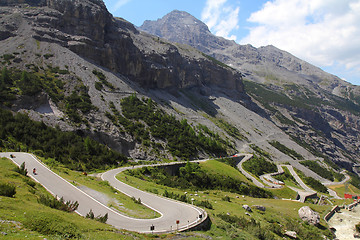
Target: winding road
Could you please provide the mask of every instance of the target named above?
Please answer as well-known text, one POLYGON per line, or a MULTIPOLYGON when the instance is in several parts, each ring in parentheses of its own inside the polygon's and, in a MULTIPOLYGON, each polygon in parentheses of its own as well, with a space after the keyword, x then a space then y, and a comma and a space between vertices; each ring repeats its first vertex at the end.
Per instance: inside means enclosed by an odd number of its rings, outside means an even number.
MULTIPOLYGON (((292 190, 298 193, 300 197, 298 201, 304 202, 307 197, 312 195, 317 192, 307 186, 297 174, 294 170, 293 165, 277 165, 278 171, 273 173, 261 175, 259 178, 268 185, 273 188, 281 188, 283 185, 278 185, 270 182, 266 179, 271 179, 273 175, 280 174, 284 172, 282 167, 287 167, 290 173, 295 179, 299 185, 302 189, 295 188, 289 186, 292 190)), ((252 158, 253 154, 237 154, 237 158, 243 156, 237 165, 237 167, 243 175, 252 180, 253 183, 257 186, 263 188, 265 187, 265 185, 245 170, 243 169, 242 164, 246 161, 252 158)), ((349 174, 348 176, 345 171, 341 172, 346 176, 341 182, 323 182, 324 185, 327 186, 342 184, 346 183, 350 178, 349 174)), ((333 189, 327 188, 329 195, 336 199, 341 199, 333 189)))
POLYGON ((84 217, 91 209, 96 216, 108 213, 108 218, 107 223, 119 229, 125 229, 130 231, 134 231, 142 233, 157 233, 186 230, 197 225, 206 219, 207 213, 201 209, 191 205, 160 197, 156 195, 139 190, 117 180, 114 176, 128 168, 121 168, 110 170, 102 175, 102 179, 107 180, 113 187, 129 196, 133 196, 137 199, 140 198, 142 203, 152 209, 160 213, 161 217, 153 219, 138 219, 125 216, 101 203, 52 171, 31 154, 14 152, 15 153, 0 153, 0 157, 6 157, 12 160, 15 164, 20 165, 24 162, 30 176, 42 185, 51 193, 55 196, 64 197, 65 200, 78 201, 79 206, 76 212, 84 217), (32 169, 36 168, 37 174, 33 174, 32 169), (11 154, 15 157, 10 157, 11 154), (150 229, 153 225, 153 230, 150 229))
MULTIPOLYGON (((135 168, 143 167, 145 166, 125 167, 109 170, 101 175, 102 179, 108 181, 111 186, 130 197, 140 198, 142 204, 160 213, 161 217, 153 219, 139 219, 126 216, 108 207, 80 189, 64 179, 52 171, 31 154, 25 153, 14 152, 12 153, 0 153, 0 157, 6 157, 10 159, 19 166, 24 162, 31 177, 45 187, 49 192, 55 196, 63 197, 65 200, 78 201, 79 205, 77 212, 80 215, 85 216, 91 210, 94 212, 95 216, 108 214, 108 218, 107 223, 119 229, 123 229, 143 233, 160 233, 185 230, 198 225, 207 218, 207 213, 200 208, 187 204, 158 196, 154 194, 142 191, 126 184, 116 179, 116 175, 125 170, 135 168), (36 168, 37 175, 32 172, 32 168, 36 168)), ((259 181, 242 168, 242 163, 250 159, 254 155, 250 154, 237 154, 237 157, 243 157, 237 166, 244 175, 253 181, 256 186, 264 188, 264 184, 259 181)), ((304 195, 304 199, 307 194, 313 194, 314 191, 305 185, 290 165, 282 165, 288 168, 291 173, 299 184, 305 191, 294 188, 300 195, 304 195)), ((149 165, 147 166, 157 166, 164 165, 179 164, 179 162, 165 164, 149 165)), ((349 180, 349 176, 347 174, 346 177, 342 182, 349 180)), ((199 162, 207 161, 209 159, 194 161, 199 162)), ((338 195, 329 193, 339 199, 338 195)))

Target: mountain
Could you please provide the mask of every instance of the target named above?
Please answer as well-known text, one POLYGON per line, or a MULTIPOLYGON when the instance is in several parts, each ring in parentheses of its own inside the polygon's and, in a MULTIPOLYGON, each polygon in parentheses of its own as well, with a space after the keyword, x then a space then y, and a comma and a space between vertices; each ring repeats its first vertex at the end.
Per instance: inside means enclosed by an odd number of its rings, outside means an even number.
MULTIPOLYGON (((73 182, 79 188, 82 184, 96 188, 84 190, 97 198, 103 198, 100 189, 121 196, 98 178, 86 175, 87 171, 98 171, 119 166, 126 162, 152 161, 166 163, 170 161, 215 158, 219 160, 198 164, 188 162, 184 168, 166 166, 161 170, 154 168, 133 169, 125 180, 154 193, 180 200, 187 199, 206 208, 212 219, 206 227, 215 224, 207 231, 163 235, 170 238, 194 237, 207 239, 219 237, 232 238, 282 238, 286 230, 296 231, 300 239, 334 237, 326 227, 297 224, 299 202, 279 200, 296 197, 296 192, 286 187, 282 190, 258 188, 235 168, 238 158, 224 158, 239 153, 253 153, 255 157, 247 159, 244 167, 256 175, 275 170, 280 163, 294 166, 305 175, 306 183, 326 193, 327 188, 320 184, 342 179, 341 167, 353 172, 353 164, 358 162, 360 121, 357 88, 285 52, 270 46, 257 49, 249 45, 241 46, 231 41, 211 35, 206 25, 182 12, 173 12, 185 17, 173 16, 177 25, 165 24, 156 31, 167 28, 169 33, 176 33, 179 38, 190 39, 194 46, 187 42, 181 43, 144 32, 125 20, 111 16, 101 0, 3 0, 0 6, 0 151, 19 151, 32 152, 73 182), (166 188, 146 185, 132 177, 140 177, 164 184, 166 188), (238 205, 251 203, 252 216, 245 216, 245 210, 238 205)), ((7 206, 3 209, 5 225, 3 235, 17 233, 22 224, 26 229, 20 233, 28 236, 28 232, 44 237, 53 233, 52 237, 68 236, 70 232, 83 236, 79 231, 66 231, 79 228, 70 215, 58 214, 39 207, 39 186, 9 169, 14 167, 8 162, 4 161, 2 190, 10 184, 19 193, 13 198, 1 197, 20 214, 10 214, 7 206), (60 223, 50 232, 37 226, 48 225, 50 217, 60 223), (32 213, 27 218, 23 213, 35 210, 38 217, 35 222, 32 213)), ((102 239, 122 231, 94 226, 93 230, 83 228, 84 235, 102 239)), ((121 197, 114 202, 122 209, 127 207, 125 201, 140 203, 140 199, 121 197)), ((351 172, 350 190, 359 185, 360 178, 351 172)), ((333 206, 311 205, 323 214, 333 206)), ((124 238, 143 238, 136 234, 126 232, 124 238)), ((283 181, 292 181, 290 175, 284 175, 283 181)), ((169 230, 176 230, 172 222, 169 230)), ((114 207, 113 202, 105 200, 114 207)), ((145 238, 159 237, 150 235, 145 238)))
POLYGON ((213 35, 205 24, 191 15, 182 11, 175 10, 162 18, 155 21, 145 21, 139 29, 169 40, 171 41, 189 45, 242 72, 247 79, 261 83, 274 83, 276 79, 276 85, 292 83, 304 85, 310 87, 319 87, 331 92, 336 95, 347 98, 360 104, 358 97, 360 93, 360 87, 352 85, 331 74, 325 72, 319 68, 312 65, 292 55, 273 46, 268 46, 257 48, 250 45, 240 45, 233 41, 229 40, 213 35), (351 97, 351 93, 357 96, 351 97))
POLYGON ((247 93, 274 119, 276 124, 291 136, 309 149, 313 148, 312 152, 321 152, 335 161, 349 160, 354 161, 359 158, 359 143, 360 87, 352 85, 292 55, 273 46, 268 46, 257 48, 250 45, 240 45, 232 41, 213 35, 205 24, 188 13, 175 10, 160 19, 153 21, 145 21, 139 29, 171 41, 189 45, 241 72, 244 78, 247 93))
POLYGON ((105 114, 112 113, 115 108, 120 109, 120 99, 136 92, 143 94, 155 89, 178 95, 179 91, 188 89, 201 94, 210 94, 215 90, 235 98, 240 98, 244 92, 241 73, 233 69, 218 63, 202 53, 188 46, 175 44, 137 31, 133 25, 123 19, 113 17, 107 10, 102 1, 94 0, 81 1, 59 0, 47 1, 1 1, 1 25, 0 33, 3 76, 10 75, 14 81, 5 86, 4 95, 10 94, 2 100, 2 104, 16 111, 27 111, 32 118, 66 130, 87 132, 86 133, 129 156, 141 146, 132 134, 122 132, 105 114), (31 81, 37 82, 38 89, 22 89, 22 84, 14 80, 25 71, 30 75, 31 81), (6 91, 18 87, 22 94, 6 91), (110 103, 114 104, 114 109, 110 109, 110 103))
POLYGON ((347 88, 349 99, 334 94, 327 89, 342 81, 274 47, 256 48, 238 45, 234 42, 213 36, 205 25, 188 14, 176 11, 167 16, 176 25, 164 24, 164 29, 192 42, 193 46, 175 42, 140 31, 124 19, 112 17, 101 0, 78 1, 62 0, 48 0, 20 1, 10 0, 1 2, 0 50, 2 74, 0 90, 2 106, 16 112, 25 112, 30 118, 58 128, 92 138, 136 160, 147 160, 208 157, 234 153, 238 151, 252 151, 255 145, 269 153, 274 161, 289 162, 312 177, 321 178, 296 161, 275 143, 297 152, 306 159, 322 158, 336 162, 349 169, 359 156, 359 105, 355 102, 357 95, 352 85, 347 88), (322 74, 328 77, 328 85, 320 81, 322 74), (229 58, 229 63, 218 57, 229 58), (247 70, 236 66, 249 66, 247 70), (230 49, 232 54, 225 55, 230 49))

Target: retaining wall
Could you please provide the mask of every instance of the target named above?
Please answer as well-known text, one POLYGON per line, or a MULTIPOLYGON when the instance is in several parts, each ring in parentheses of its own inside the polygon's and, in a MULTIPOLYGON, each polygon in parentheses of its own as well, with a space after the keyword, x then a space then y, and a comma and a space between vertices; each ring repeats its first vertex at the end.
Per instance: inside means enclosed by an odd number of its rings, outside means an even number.
POLYGON ((331 211, 327 214, 325 215, 324 219, 327 223, 333 215, 337 212, 340 211, 340 207, 337 205, 333 207, 331 211))

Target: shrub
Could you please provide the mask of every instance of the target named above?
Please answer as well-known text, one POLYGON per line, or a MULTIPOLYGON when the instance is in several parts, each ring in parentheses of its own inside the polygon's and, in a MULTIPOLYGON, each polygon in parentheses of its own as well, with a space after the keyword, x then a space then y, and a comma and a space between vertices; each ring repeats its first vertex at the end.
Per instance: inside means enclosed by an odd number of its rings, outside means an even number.
POLYGON ((29 178, 25 178, 24 181, 27 185, 33 188, 35 188, 36 183, 29 178))
POLYGON ((303 165, 307 167, 311 170, 316 173, 320 176, 331 181, 334 181, 334 177, 332 172, 323 167, 319 165, 316 161, 307 160, 305 161, 299 162, 303 165))
POLYGON ((195 201, 194 203, 196 206, 203 207, 210 209, 213 209, 213 207, 211 203, 207 200, 204 200, 200 201, 195 201))
POLYGON ((16 189, 15 185, 10 184, 6 183, 0 183, 0 196, 13 197, 16 193, 16 189))
POLYGON ((56 209, 68 212, 73 212, 78 208, 79 204, 76 200, 75 202, 69 201, 65 201, 62 196, 58 201, 57 197, 56 197, 41 195, 38 200, 38 202, 46 206, 56 209))
POLYGON ((257 176, 264 175, 262 174, 276 172, 277 170, 277 166, 273 163, 268 161, 263 157, 262 156, 260 157, 256 155, 255 154, 252 158, 247 161, 243 163, 243 168, 247 171, 252 173, 257 176))
POLYGON ((277 149, 285 154, 289 156, 295 160, 297 159, 301 160, 304 159, 302 155, 298 153, 294 150, 289 148, 277 141, 270 141, 269 144, 270 144, 277 149))
POLYGON ((226 196, 221 199, 224 201, 231 202, 231 200, 229 196, 226 196))
POLYGON ((44 54, 43 56, 47 59, 48 59, 54 56, 53 54, 44 54))
POLYGON ((27 176, 28 171, 27 170, 25 166, 25 162, 24 162, 19 166, 21 167, 17 167, 16 166, 15 171, 22 175, 27 176))
POLYGON ((98 217, 96 217, 95 221, 96 220, 102 223, 106 223, 106 222, 108 218, 108 213, 107 213, 103 216, 99 215, 98 217))
POLYGON ((99 91, 101 91, 103 88, 103 86, 101 82, 95 82, 95 88, 99 91))
POLYGON ((75 224, 67 222, 66 220, 54 214, 48 213, 45 214, 40 212, 40 213, 26 213, 26 219, 24 222, 25 227, 37 232, 47 235, 53 235, 58 236, 62 239, 66 239, 81 238, 81 234, 75 224))
POLYGON ((14 58, 15 58, 15 56, 11 54, 5 54, 2 56, 5 61, 9 61, 14 58))
POLYGON ((97 76, 97 77, 101 82, 103 84, 109 88, 113 90, 114 89, 116 88, 111 84, 111 83, 107 81, 106 77, 101 71, 97 71, 95 68, 92 72, 93 74, 97 76))
POLYGON ((139 204, 141 204, 141 199, 140 198, 136 199, 135 197, 130 198, 132 199, 134 203, 139 204))
POLYGON ((87 212, 86 218, 92 219, 98 221, 102 223, 106 223, 106 222, 108 218, 108 214, 107 212, 104 216, 98 215, 96 218, 92 210, 91 208, 88 214, 87 212))

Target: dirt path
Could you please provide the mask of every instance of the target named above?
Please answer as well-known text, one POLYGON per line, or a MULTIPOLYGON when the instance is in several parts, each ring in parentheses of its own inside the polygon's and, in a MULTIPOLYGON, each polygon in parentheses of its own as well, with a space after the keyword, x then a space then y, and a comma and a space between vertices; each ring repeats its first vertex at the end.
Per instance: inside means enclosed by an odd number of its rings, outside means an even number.
POLYGON ((336 229, 336 232, 335 232, 337 239, 342 240, 348 240, 357 239, 353 236, 355 232, 355 225, 359 223, 360 223, 360 205, 358 205, 351 211, 343 209, 338 213, 334 213, 336 214, 328 221, 329 227, 332 227, 336 229))

